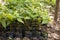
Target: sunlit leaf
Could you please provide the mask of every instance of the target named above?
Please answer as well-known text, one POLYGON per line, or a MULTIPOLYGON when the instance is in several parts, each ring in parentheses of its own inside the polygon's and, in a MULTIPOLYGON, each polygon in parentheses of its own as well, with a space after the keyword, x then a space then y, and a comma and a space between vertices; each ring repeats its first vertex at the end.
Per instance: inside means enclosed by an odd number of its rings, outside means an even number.
POLYGON ((3 27, 6 28, 7 24, 6 26, 6 20, 2 20, 0 21, 3 27))
POLYGON ((17 17, 18 22, 24 23, 22 19, 18 18, 17 17))

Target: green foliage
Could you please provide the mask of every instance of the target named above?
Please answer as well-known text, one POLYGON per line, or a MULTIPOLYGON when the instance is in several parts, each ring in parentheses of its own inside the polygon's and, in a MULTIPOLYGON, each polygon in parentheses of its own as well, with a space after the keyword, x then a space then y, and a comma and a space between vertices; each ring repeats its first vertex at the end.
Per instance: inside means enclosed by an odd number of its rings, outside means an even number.
POLYGON ((23 23, 24 25, 24 20, 29 20, 27 19, 32 20, 39 20, 36 22, 40 23, 42 19, 42 24, 46 24, 50 21, 50 17, 48 15, 48 11, 45 7, 44 9, 44 4, 39 2, 41 1, 39 0, 4 0, 5 4, 6 5, 1 6, 3 5, 0 5, 0 22, 3 26, 5 29, 6 27, 7 26, 12 22, 16 20, 19 22, 23 23))
POLYGON ((56 4, 56 0, 41 0, 42 2, 47 4, 50 5, 54 6, 56 4))

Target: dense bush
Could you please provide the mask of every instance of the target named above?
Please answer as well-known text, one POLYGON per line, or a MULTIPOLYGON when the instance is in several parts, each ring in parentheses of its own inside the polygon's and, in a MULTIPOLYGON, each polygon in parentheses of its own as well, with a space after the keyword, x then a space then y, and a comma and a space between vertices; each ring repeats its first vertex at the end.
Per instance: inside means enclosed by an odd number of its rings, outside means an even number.
POLYGON ((48 14, 48 10, 44 7, 44 4, 39 1, 41 0, 4 0, 5 4, 4 5, 0 4, 0 22, 3 26, 5 29, 6 27, 7 26, 14 21, 17 20, 17 21, 23 23, 24 25, 26 21, 27 22, 26 20, 33 20, 31 21, 37 20, 37 23, 41 24, 39 23, 44 24, 47 24, 50 20, 50 18, 48 14), (42 23, 41 22, 42 20, 42 23))
POLYGON ((54 6, 55 6, 56 2, 56 0, 41 0, 41 2, 43 2, 49 5, 54 6))

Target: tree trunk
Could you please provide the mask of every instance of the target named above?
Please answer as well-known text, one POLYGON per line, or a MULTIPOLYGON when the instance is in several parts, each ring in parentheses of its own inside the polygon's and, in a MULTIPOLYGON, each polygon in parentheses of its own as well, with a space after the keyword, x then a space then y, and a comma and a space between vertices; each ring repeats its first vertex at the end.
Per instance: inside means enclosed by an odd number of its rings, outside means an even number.
POLYGON ((54 21, 57 21, 58 15, 59 4, 59 0, 56 0, 56 6, 55 10, 54 21))

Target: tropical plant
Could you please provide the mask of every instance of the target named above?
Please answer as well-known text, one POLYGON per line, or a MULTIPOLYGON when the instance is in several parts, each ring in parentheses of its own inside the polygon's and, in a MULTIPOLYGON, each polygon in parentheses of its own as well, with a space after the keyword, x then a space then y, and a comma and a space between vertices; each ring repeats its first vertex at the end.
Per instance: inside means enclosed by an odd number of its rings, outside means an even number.
POLYGON ((50 18, 48 14, 48 10, 45 8, 43 3, 40 3, 40 0, 4 0, 5 4, 3 5, 0 4, 0 22, 3 26, 5 29, 6 27, 7 26, 12 22, 16 20, 21 23, 25 24, 25 22, 23 21, 28 20, 37 20, 37 23, 45 24, 47 24, 49 22, 50 18), (42 19, 42 23, 41 22, 42 19))
POLYGON ((55 6, 56 2, 56 0, 42 0, 40 1, 49 5, 54 6, 55 6))

